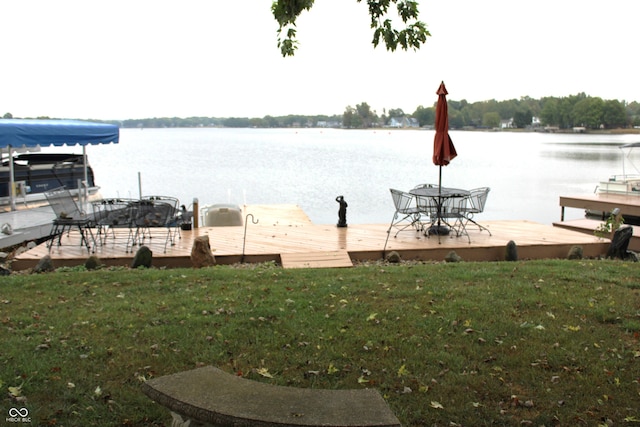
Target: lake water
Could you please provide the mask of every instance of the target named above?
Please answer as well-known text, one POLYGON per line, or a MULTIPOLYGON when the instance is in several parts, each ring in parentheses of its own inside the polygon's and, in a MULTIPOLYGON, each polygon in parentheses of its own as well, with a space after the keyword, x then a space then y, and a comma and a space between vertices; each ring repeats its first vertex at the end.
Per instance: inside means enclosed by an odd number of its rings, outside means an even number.
MULTIPOLYGON (((198 197, 201 206, 214 203, 261 204, 298 204, 316 224, 336 224, 338 207, 335 198, 343 194, 348 204, 347 220, 349 224, 389 223, 395 210, 388 188, 409 190, 417 184, 438 182, 438 167, 431 162, 434 132, 420 130, 255 129, 122 129, 118 145, 88 146, 87 152, 103 197, 139 197, 138 172, 143 195, 168 195, 177 197, 188 207, 198 197)), ((549 225, 560 218, 559 195, 592 194, 599 180, 622 173, 622 151, 618 148, 621 144, 639 141, 639 135, 598 135, 451 131, 451 135, 459 156, 442 170, 442 185, 460 188, 491 187, 485 211, 480 218, 486 220, 530 220, 549 225)), ((569 209, 567 218, 580 218, 584 212, 569 209)))

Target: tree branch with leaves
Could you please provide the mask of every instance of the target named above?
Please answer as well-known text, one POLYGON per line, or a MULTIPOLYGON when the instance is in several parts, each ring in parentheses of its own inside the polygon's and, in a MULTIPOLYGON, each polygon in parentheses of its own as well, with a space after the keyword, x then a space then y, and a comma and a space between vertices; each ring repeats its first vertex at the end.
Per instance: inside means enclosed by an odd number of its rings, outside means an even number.
MULTIPOLYGON (((372 43, 376 48, 382 40, 388 51, 394 51, 399 47, 405 50, 411 49, 418 50, 426 41, 430 34, 425 24, 419 20, 418 2, 411 0, 367 0, 373 33, 372 43), (394 25, 391 16, 394 8, 404 27, 397 30, 394 25)), ((279 25, 278 34, 278 45, 283 56, 294 56, 298 43, 296 36, 296 20, 303 11, 311 9, 315 0, 277 0, 272 3, 272 12, 279 25)))

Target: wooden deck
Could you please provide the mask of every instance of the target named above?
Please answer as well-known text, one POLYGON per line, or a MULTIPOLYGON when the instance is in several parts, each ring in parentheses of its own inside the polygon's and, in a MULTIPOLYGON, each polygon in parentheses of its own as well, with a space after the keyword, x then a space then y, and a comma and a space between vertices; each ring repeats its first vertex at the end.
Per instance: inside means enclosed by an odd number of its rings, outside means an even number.
MULTIPOLYGON (((246 226, 224 227, 207 227, 181 232, 176 244, 163 252, 165 229, 156 229, 152 238, 143 242, 153 251, 153 266, 158 267, 191 267, 190 255, 194 237, 208 235, 213 253, 218 264, 274 261, 287 267, 347 267, 354 261, 378 260, 383 258, 388 224, 350 224, 345 228, 339 228, 334 225, 314 225, 300 208, 294 205, 271 205, 266 206, 245 206, 245 215, 252 214, 255 224, 249 216, 246 226)), ((466 237, 433 236, 428 237, 409 229, 389 238, 385 253, 396 250, 404 260, 443 260, 452 249, 466 261, 496 261, 504 259, 506 245, 511 239, 517 243, 519 259, 564 258, 574 244, 582 246, 585 256, 596 256, 606 253, 610 242, 583 233, 526 221, 490 221, 481 223, 491 230, 492 237, 485 231, 480 232, 476 227, 469 227, 470 244, 466 237)), ((79 236, 76 231, 62 238, 62 246, 49 249, 43 244, 18 256, 11 265, 15 271, 31 268, 45 255, 50 254, 56 266, 82 265, 89 255, 87 249, 79 245, 79 236)), ((127 229, 115 229, 115 236, 109 236, 103 245, 95 246, 95 253, 105 265, 129 266, 134 254, 126 251, 127 229)))

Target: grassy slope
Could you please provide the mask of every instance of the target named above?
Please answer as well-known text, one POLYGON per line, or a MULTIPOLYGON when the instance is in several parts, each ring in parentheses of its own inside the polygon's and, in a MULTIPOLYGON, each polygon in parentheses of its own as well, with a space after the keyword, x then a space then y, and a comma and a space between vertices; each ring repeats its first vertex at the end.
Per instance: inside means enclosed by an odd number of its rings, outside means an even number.
POLYGON ((517 263, 473 263, 359 267, 351 269, 285 270, 265 265, 244 269, 225 267, 197 270, 124 270, 87 272, 61 271, 46 275, 4 277, 0 285, 0 318, 1 322, 0 375, 1 408, 27 407, 35 425, 169 425, 168 411, 149 401, 138 388, 145 379, 209 364, 258 381, 301 387, 344 388, 373 387, 381 391, 404 426, 453 425, 597 425, 610 418, 617 425, 640 424, 640 265, 609 261, 538 261, 517 263))

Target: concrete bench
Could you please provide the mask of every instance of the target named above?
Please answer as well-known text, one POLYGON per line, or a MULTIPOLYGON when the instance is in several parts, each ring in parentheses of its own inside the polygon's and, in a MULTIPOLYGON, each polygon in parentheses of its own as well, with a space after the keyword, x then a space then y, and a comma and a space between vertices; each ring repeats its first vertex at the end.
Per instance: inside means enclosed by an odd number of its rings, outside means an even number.
POLYGON ((143 392, 154 401, 168 408, 171 412, 173 419, 172 427, 194 427, 198 426, 271 427, 319 426, 332 427, 402 427, 383 398, 375 389, 344 390, 306 389, 271 385, 246 379, 229 374, 214 367, 209 366, 189 371, 182 372, 149 380, 142 385, 143 392))

